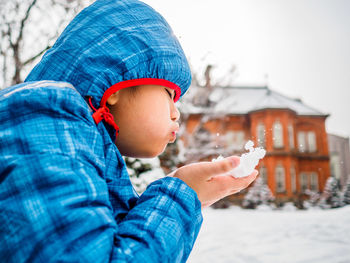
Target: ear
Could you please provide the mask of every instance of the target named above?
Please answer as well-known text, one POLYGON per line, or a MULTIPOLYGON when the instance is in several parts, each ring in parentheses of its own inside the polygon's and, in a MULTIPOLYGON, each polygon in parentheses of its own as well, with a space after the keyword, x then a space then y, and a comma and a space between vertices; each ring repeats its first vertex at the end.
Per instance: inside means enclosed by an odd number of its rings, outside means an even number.
POLYGON ((116 104, 118 102, 120 95, 119 97, 119 92, 116 92, 111 95, 110 96, 107 100, 107 103, 112 106, 116 104))

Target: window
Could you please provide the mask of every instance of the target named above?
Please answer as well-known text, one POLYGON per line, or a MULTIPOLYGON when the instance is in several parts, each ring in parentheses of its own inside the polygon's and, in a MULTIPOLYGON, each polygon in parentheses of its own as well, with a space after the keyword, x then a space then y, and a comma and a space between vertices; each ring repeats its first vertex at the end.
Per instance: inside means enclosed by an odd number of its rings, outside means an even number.
POLYGON ((230 131, 227 131, 225 135, 220 138, 225 141, 223 142, 227 144, 226 145, 234 150, 239 150, 237 146, 237 145, 234 144, 235 137, 234 132, 230 131))
POLYGON ((273 129, 274 147, 277 148, 282 148, 283 146, 283 129, 282 125, 278 119, 273 125, 273 129))
POLYGON ((245 140, 244 132, 242 131, 230 131, 225 134, 224 139, 226 142, 227 146, 229 146, 231 150, 236 150, 238 151, 243 149, 244 148, 245 140))
POLYGON ((313 191, 319 191, 318 184, 318 176, 317 172, 306 173, 304 172, 300 174, 300 182, 301 190, 304 191, 307 189, 309 189, 313 191))
POLYGON ((300 176, 300 184, 301 190, 302 192, 306 190, 307 188, 308 190, 308 177, 306 173, 301 173, 300 176))
POLYGON ((294 140, 294 132, 293 125, 291 124, 288 125, 288 129, 289 145, 290 149, 294 149, 295 145, 294 140))
POLYGON ((283 166, 282 165, 278 165, 275 169, 276 183, 276 191, 279 192, 285 192, 285 171, 283 166))
POLYGON ((300 152, 316 152, 317 149, 316 136, 314 131, 309 131, 307 132, 299 132, 298 135, 298 148, 300 152))
POLYGON ((316 146, 316 139, 315 132, 311 131, 310 131, 307 133, 308 147, 309 152, 316 152, 317 147, 316 146))
POLYGON ((339 180, 341 176, 340 161, 339 155, 336 153, 331 153, 330 157, 331 175, 335 177, 335 178, 339 180))
POLYGON ((235 132, 236 137, 235 140, 236 144, 242 149, 244 148, 245 142, 245 135, 243 131, 239 131, 235 132))
POLYGON ((310 175, 310 189, 313 191, 318 191, 318 174, 314 172, 313 171, 310 175))
POLYGON ((259 173, 263 183, 264 184, 268 185, 267 184, 267 171, 266 167, 262 166, 259 170, 259 173))
POLYGON ((298 135, 298 147, 299 151, 303 153, 304 152, 306 151, 306 143, 305 132, 299 132, 298 135))
POLYGON ((265 134, 265 125, 263 123, 259 123, 257 127, 257 132, 258 146, 265 147, 266 143, 265 134))
POLYGON ((296 191, 296 172, 294 167, 292 166, 290 170, 291 178, 291 187, 292 193, 295 193, 296 191))

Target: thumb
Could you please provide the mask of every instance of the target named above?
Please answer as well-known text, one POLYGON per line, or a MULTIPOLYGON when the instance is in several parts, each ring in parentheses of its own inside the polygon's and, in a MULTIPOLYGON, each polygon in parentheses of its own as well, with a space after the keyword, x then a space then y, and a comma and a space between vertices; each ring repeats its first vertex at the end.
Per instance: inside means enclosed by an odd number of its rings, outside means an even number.
POLYGON ((227 160, 231 162, 233 167, 232 169, 237 167, 240 163, 240 157, 236 156, 228 156, 230 157, 226 157, 225 160, 227 160))
POLYGON ((231 156, 219 161, 203 163, 203 169, 207 170, 205 174, 207 178, 208 178, 222 174, 229 172, 231 170, 239 165, 240 159, 239 157, 235 156, 231 156))
POLYGON ((240 161, 240 158, 236 156, 231 156, 222 160, 213 162, 202 162, 194 163, 181 167, 172 175, 177 177, 181 179, 182 177, 190 175, 195 175, 199 179, 208 181, 208 178, 214 177, 228 172, 232 169, 238 166, 240 161))

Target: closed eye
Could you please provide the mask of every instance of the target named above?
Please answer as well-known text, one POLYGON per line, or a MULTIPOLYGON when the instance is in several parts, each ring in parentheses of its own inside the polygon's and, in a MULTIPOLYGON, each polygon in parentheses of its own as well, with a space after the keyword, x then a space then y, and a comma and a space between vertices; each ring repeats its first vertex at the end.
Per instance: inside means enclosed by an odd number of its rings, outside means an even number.
POLYGON ((165 89, 166 91, 169 95, 172 100, 173 100, 173 96, 172 93, 170 93, 168 89, 165 89))

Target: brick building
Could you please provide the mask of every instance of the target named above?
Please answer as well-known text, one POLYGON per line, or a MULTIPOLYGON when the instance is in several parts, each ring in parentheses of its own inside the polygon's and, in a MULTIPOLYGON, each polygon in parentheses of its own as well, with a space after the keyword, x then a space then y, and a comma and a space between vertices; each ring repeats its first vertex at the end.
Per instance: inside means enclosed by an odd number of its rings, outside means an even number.
MULTIPOLYGON (((327 135, 325 127, 325 122, 327 115, 304 104, 301 100, 289 98, 266 87, 216 87, 211 89, 200 87, 191 87, 189 94, 184 97, 181 107, 183 129, 180 139, 186 162, 205 160, 210 160, 220 155, 227 156, 235 154, 239 155, 243 153, 245 142, 251 139, 257 145, 263 146, 267 151, 266 157, 260 163, 258 169, 263 180, 270 188, 277 199, 282 201, 295 200, 303 196, 304 190, 309 189, 316 191, 322 191, 326 181, 330 174, 330 165, 327 135)), ((240 195, 234 197, 239 199, 240 195)))

